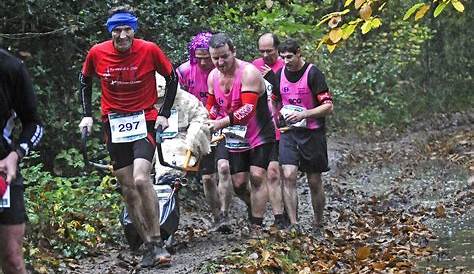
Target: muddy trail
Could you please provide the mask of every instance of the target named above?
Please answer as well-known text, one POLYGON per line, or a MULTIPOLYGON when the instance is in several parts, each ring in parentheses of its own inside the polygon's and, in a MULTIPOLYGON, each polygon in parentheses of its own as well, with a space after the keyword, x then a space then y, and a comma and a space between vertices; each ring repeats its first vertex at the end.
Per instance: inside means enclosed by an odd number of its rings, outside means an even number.
MULTIPOLYGON (((363 138, 331 137, 329 143, 329 152, 331 171, 324 175, 326 198, 325 225, 322 237, 310 238, 317 248, 318 259, 308 259, 308 264, 301 267, 301 273, 311 273, 315 270, 325 273, 371 273, 375 272, 426 273, 474 273, 473 235, 474 153, 474 115, 470 113, 456 113, 448 116, 442 115, 418 122, 407 133, 391 134, 384 132, 374 132, 373 136, 363 138)), ((77 263, 66 264, 60 271, 68 273, 199 273, 230 272, 234 269, 241 269, 243 265, 227 261, 228 267, 220 258, 227 254, 252 247, 245 236, 247 220, 245 205, 235 198, 230 212, 234 221, 232 234, 208 233, 211 222, 201 190, 182 203, 180 229, 177 233, 172 265, 166 268, 138 269, 140 257, 130 252, 125 244, 109 246, 96 256, 82 259, 77 263)), ((311 231, 312 212, 308 188, 303 175, 298 183, 300 221, 306 231, 311 231)), ((270 215, 264 219, 268 226, 274 220, 270 215)), ((274 273, 292 273, 280 269, 274 273)), ((247 268, 251 274, 255 268, 247 268)))

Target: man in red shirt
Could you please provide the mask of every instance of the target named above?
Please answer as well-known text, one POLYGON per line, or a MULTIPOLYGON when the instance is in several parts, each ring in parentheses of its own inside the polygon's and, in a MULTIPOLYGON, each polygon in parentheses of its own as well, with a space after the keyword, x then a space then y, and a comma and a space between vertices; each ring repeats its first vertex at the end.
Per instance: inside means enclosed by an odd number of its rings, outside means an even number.
POLYGON ((170 262, 170 255, 163 246, 163 242, 160 236, 159 215, 157 204, 157 198, 150 178, 151 164, 155 149, 155 128, 160 127, 164 129, 169 125, 167 119, 170 115, 177 88, 177 78, 169 60, 159 47, 154 43, 135 38, 134 35, 138 27, 138 20, 129 6, 121 6, 111 10, 107 23, 107 27, 112 39, 93 46, 90 50, 85 60, 80 78, 81 94, 81 100, 83 105, 84 117, 79 125, 81 129, 87 127, 89 133, 93 123, 91 107, 92 76, 96 76, 100 79, 102 92, 101 103, 101 111, 107 147, 111 157, 115 174, 121 185, 123 194, 129 213, 138 232, 145 244, 145 252, 141 263, 143 267, 150 267, 159 264, 165 264, 170 262), (166 80, 165 100, 159 111, 153 106, 157 101, 155 71, 164 76, 166 80))

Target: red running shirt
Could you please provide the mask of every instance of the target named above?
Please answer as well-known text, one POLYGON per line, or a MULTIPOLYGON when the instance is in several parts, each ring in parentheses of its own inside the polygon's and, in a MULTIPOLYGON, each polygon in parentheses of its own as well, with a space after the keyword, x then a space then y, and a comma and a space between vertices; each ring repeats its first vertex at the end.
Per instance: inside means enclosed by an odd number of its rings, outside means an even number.
POLYGON ((83 75, 88 76, 96 75, 100 79, 102 91, 101 104, 101 109, 103 120, 108 120, 107 115, 111 112, 128 113, 145 110, 146 120, 155 120, 159 112, 153 107, 157 100, 157 95, 155 75, 155 71, 164 76, 170 75, 172 71, 172 64, 159 47, 154 43, 139 39, 134 39, 132 46, 127 52, 118 52, 113 45, 112 40, 103 42, 92 47, 87 56, 82 69, 83 75))

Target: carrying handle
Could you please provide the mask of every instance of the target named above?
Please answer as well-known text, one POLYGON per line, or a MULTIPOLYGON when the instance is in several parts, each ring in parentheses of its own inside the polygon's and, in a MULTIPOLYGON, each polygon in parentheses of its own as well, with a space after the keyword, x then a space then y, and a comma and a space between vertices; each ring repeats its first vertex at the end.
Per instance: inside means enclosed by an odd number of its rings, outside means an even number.
POLYGON ((109 164, 106 164, 106 165, 94 162, 87 160, 89 159, 87 153, 87 142, 88 130, 86 126, 83 126, 81 130, 81 135, 82 153, 84 162, 86 167, 90 165, 94 167, 99 169, 104 170, 111 172, 113 172, 113 166, 109 164))

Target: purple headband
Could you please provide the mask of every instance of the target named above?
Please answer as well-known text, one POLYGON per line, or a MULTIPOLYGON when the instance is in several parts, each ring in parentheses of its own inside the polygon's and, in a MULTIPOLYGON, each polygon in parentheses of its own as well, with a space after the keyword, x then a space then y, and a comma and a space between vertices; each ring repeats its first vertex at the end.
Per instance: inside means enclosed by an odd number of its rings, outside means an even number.
POLYGON ((136 32, 138 28, 138 21, 137 17, 136 17, 130 13, 126 12, 118 12, 109 17, 106 24, 107 26, 107 30, 111 33, 115 27, 125 25, 129 26, 136 32))
POLYGON ((195 51, 198 49, 203 49, 208 50, 209 48, 209 42, 211 38, 212 34, 209 32, 201 32, 194 36, 190 43, 188 45, 189 59, 191 64, 195 64, 197 63, 197 59, 195 57, 195 51))

